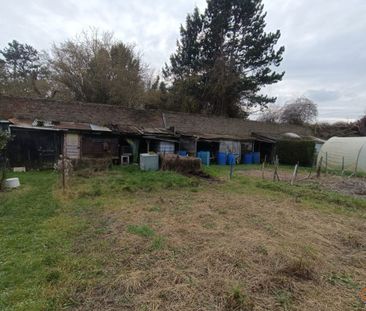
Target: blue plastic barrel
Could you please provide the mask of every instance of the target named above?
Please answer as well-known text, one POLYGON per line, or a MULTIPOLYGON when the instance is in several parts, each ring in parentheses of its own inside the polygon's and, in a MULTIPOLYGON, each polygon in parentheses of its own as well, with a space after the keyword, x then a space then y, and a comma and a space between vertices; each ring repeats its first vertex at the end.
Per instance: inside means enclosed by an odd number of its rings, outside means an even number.
POLYGON ((236 159, 234 154, 230 153, 229 155, 228 153, 227 161, 228 165, 235 165, 236 163, 236 159))
POLYGON ((253 154, 251 153, 246 153, 245 155, 244 153, 243 159, 243 163, 246 164, 252 164, 253 162, 253 154))
POLYGON ((203 165, 209 166, 210 162, 210 152, 206 151, 201 151, 197 153, 197 157, 201 159, 203 165))
POLYGON ((256 164, 260 164, 260 152, 254 152, 252 153, 253 157, 253 163, 256 164))
POLYGON ((181 150, 180 152, 179 150, 179 155, 182 156, 187 156, 188 155, 187 151, 181 150))
POLYGON ((226 153, 222 152, 218 152, 217 155, 217 164, 220 165, 226 165, 227 158, 226 153))

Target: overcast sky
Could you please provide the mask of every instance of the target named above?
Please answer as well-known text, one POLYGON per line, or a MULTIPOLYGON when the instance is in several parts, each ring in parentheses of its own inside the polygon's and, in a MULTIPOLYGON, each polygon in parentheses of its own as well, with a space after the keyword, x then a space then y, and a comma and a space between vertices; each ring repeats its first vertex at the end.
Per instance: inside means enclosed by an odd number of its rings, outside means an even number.
MULTIPOLYGON (((282 34, 280 44, 285 46, 286 50, 281 68, 286 74, 282 82, 268 88, 265 92, 278 97, 278 105, 300 96, 306 96, 318 104, 321 120, 351 120, 356 119, 366 112, 366 0, 264 0, 265 9, 268 13, 267 18, 268 30, 280 29, 282 34)), ((59 42, 74 36, 89 27, 94 26, 106 31, 112 31, 117 39, 135 44, 142 53, 145 61, 158 72, 175 49, 175 43, 179 36, 179 25, 185 21, 186 14, 192 11, 195 5, 204 10, 206 0, 77 0, 52 1, 48 0, 17 0, 9 1, 1 0, 0 21, 0 49, 15 38, 22 43, 28 43, 40 50, 49 50, 53 42, 59 42)))

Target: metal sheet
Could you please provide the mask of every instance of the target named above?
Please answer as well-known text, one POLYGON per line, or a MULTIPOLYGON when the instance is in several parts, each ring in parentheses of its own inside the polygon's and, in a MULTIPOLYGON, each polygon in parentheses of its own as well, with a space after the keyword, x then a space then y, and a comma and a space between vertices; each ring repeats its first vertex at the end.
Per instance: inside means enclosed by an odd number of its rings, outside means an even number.
POLYGON ((103 126, 93 125, 95 124, 90 124, 91 129, 94 131, 101 131, 106 132, 110 132, 112 131, 108 128, 103 126))

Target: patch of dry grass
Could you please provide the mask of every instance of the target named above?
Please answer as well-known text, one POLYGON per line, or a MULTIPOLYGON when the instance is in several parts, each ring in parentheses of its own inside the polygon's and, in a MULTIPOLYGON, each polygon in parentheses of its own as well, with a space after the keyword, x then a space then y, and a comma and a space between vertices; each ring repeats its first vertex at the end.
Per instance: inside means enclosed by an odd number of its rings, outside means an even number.
POLYGON ((56 297, 54 309, 93 310, 242 310, 246 311, 273 310, 310 310, 329 311, 362 310, 363 306, 357 295, 360 288, 366 285, 366 236, 365 213, 361 206, 346 213, 335 213, 342 203, 341 197, 335 202, 322 201, 325 196, 312 200, 295 199, 291 188, 287 191, 275 191, 269 187, 258 187, 258 179, 246 176, 236 176, 231 180, 222 177, 220 182, 192 179, 169 172, 142 173, 132 168, 94 174, 91 178, 74 177, 66 193, 57 192, 55 197, 61 206, 58 220, 66 216, 83 222, 83 231, 75 234, 72 249, 72 260, 53 265, 53 270, 48 275, 50 291, 56 297), (320 209, 318 204, 324 204, 333 208, 320 209))
POLYGON ((100 200, 99 214, 93 216, 104 219, 102 232, 92 238, 79 240, 75 246, 81 256, 97 259, 100 264, 100 275, 69 293, 75 310, 207 310, 320 310, 329 311, 362 310, 356 290, 365 285, 366 275, 365 245, 362 238, 366 229, 364 220, 356 214, 337 214, 330 211, 312 208, 311 202, 302 202, 285 193, 278 195, 270 191, 256 187, 256 180, 238 177, 221 183, 201 181, 197 184, 182 180, 178 183, 171 179, 173 186, 152 186, 152 190, 146 190, 147 185, 133 184, 133 191, 122 190, 128 183, 123 172, 114 172, 110 175, 100 174, 92 180, 74 184, 74 188, 64 198, 67 202, 76 198, 93 201, 100 200), (109 182, 113 187, 112 192, 105 189, 109 182))

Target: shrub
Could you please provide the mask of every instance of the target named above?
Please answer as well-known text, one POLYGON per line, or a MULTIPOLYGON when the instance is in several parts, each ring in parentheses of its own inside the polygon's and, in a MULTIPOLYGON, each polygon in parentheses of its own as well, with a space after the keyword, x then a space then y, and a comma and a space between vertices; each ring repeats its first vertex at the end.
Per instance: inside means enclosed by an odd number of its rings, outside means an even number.
POLYGON ((281 140, 283 141, 278 141, 277 146, 277 152, 280 162, 283 164, 295 165, 298 161, 301 166, 312 166, 314 159, 315 147, 315 143, 312 141, 301 141, 285 140, 281 140))
POLYGON ((10 134, 7 132, 0 129, 0 152, 4 150, 10 138, 10 134))
POLYGON ((6 162, 5 149, 9 140, 10 140, 10 135, 8 132, 1 130, 0 131, 0 190, 2 190, 3 181, 5 180, 6 176, 6 162))

